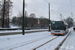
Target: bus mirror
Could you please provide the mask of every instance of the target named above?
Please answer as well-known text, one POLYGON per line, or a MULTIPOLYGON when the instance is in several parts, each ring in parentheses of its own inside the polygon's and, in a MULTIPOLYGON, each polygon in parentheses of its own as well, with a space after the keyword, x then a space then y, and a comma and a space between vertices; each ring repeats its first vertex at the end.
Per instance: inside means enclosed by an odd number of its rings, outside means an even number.
POLYGON ((66 28, 63 29, 66 30, 66 28))

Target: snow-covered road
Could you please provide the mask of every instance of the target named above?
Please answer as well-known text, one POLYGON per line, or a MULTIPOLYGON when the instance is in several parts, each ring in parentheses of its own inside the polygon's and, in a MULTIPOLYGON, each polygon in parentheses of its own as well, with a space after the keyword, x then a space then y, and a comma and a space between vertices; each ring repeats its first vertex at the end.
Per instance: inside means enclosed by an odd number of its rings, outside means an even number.
MULTIPOLYGON (((43 31, 45 32, 40 32, 28 34, 22 35, 21 34, 15 35, 4 36, 0 36, 0 50, 34 50, 32 49, 41 50, 55 50, 55 49, 64 39, 69 33, 68 33, 64 36, 57 36, 51 35, 51 33, 47 31, 43 31), (53 40, 52 41, 52 39, 53 39, 53 40), (39 48, 39 46, 40 46, 40 47, 39 48)), ((73 33, 75 32, 71 32, 73 33)), ((72 38, 74 38, 73 36, 72 38)), ((72 31, 72 30, 71 29, 71 31, 72 31)), ((73 35, 74 35, 75 34, 73 34, 73 35)), ((74 43, 74 42, 73 41, 73 43, 74 43)))
MULTIPOLYGON (((36 33, 34 34, 35 33, 27 34, 23 36, 23 35, 20 34, 20 35, 0 36, 0 50, 10 50, 11 49, 11 50, 23 50, 26 49, 26 50, 33 50, 34 48, 37 48, 39 46, 45 43, 48 41, 52 40, 54 38, 58 37, 57 39, 50 42, 50 43, 46 44, 45 46, 43 46, 43 48, 41 46, 42 50, 45 48, 47 48, 48 49, 49 46, 51 47, 49 49, 53 49, 58 46, 59 43, 60 43, 67 35, 64 36, 62 37, 62 36, 59 36, 59 37, 58 36, 53 36, 53 35, 52 36, 50 32, 46 31, 46 32, 39 32, 39 33, 36 33), (56 45, 54 45, 54 42, 56 45), (60 39, 60 38, 62 38, 60 39), (48 45, 48 44, 50 44, 48 45), (45 46, 47 46, 45 47, 45 46), (56 46, 54 47, 54 46, 56 46), (55 42, 56 42, 56 43, 55 42), (50 46, 51 45, 51 46, 50 46)), ((41 50, 40 47, 39 50, 41 50)))
MULTIPOLYGON (((8 30, 4 31, 0 31, 0 33, 10 33, 13 32, 11 33, 16 32, 22 32, 22 30, 12 30, 6 31, 8 30)), ((25 30, 25 32, 36 31, 47 30, 49 29, 34 29, 32 30, 25 30)))
POLYGON ((0 50, 6 49, 5 50, 7 49, 5 48, 12 48, 26 44, 36 41, 47 38, 48 37, 55 37, 57 36, 53 36, 49 33, 51 32, 41 32, 37 33, 33 33, 24 35, 24 36, 20 34, 21 35, 16 35, 4 36, 0 36, 0 50))
POLYGON ((60 36, 52 41, 46 44, 41 47, 40 47, 35 50, 55 50, 55 49, 66 37, 69 33, 68 33, 64 36, 60 36))
POLYGON ((66 40, 60 48, 59 50, 75 50, 75 31, 73 31, 73 33, 72 31, 66 40))

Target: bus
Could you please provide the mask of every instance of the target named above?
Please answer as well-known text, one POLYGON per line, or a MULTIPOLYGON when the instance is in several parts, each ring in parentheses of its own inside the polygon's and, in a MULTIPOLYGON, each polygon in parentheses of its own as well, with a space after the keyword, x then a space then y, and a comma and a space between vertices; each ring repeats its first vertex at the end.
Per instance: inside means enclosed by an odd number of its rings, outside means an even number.
POLYGON ((54 35, 65 35, 66 33, 66 26, 64 22, 62 21, 52 21, 51 24, 51 34, 54 35))

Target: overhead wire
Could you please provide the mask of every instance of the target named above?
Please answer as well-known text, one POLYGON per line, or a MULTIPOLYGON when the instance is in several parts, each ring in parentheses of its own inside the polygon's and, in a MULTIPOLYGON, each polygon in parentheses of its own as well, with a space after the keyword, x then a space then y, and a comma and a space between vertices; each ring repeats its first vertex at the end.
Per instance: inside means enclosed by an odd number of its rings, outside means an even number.
MULTIPOLYGON (((72 6, 72 4, 71 0, 70 1, 70 5, 59 3, 51 1, 48 2, 48 0, 43 0, 46 1, 48 3, 53 3, 62 5, 71 7, 71 14, 73 17, 72 8, 73 7, 75 7, 75 6, 72 6)), ((60 13, 59 11, 58 11, 52 6, 56 11, 60 13)), ((68 11, 67 13, 69 13, 68 11)))
MULTIPOLYGON (((71 7, 70 6, 72 5, 70 5, 64 4, 55 2, 51 1, 48 2, 58 4, 62 5, 71 7)), ((75 6, 71 6, 74 7, 75 7, 75 6)))
MULTIPOLYGON (((67 13, 71 13, 72 18, 74 15, 72 11, 72 8, 75 7, 75 6, 72 6, 72 1, 70 0, 70 5, 59 3, 51 1, 45 0, 43 1, 47 1, 45 2, 50 3, 51 7, 52 7, 55 9, 56 12, 57 13, 61 14, 63 13, 60 13, 64 11, 59 12, 61 11, 56 10, 57 9, 53 7, 52 5, 51 3, 57 4, 65 6, 69 6, 71 8, 71 12, 65 12, 67 13)), ((64 16, 63 17, 64 19, 64 16)))
MULTIPOLYGON (((50 4, 57 12, 57 13, 61 13, 59 12, 50 4)), ((47 0, 43 0, 46 1, 47 3, 51 3, 47 1, 47 0)))
MULTIPOLYGON (((58 11, 50 4, 51 7, 53 7, 56 10, 55 12, 58 14, 62 14, 58 11)), ((46 0, 43 0, 46 1, 47 3, 51 3, 46 0)), ((53 10, 53 11, 55 11, 53 10)), ((64 18, 64 17, 63 17, 64 18)))
MULTIPOLYGON (((56 11, 58 13, 60 14, 58 15, 62 14, 62 13, 58 11, 51 5, 56 11)), ((63 14, 62 17, 64 18, 63 14)))

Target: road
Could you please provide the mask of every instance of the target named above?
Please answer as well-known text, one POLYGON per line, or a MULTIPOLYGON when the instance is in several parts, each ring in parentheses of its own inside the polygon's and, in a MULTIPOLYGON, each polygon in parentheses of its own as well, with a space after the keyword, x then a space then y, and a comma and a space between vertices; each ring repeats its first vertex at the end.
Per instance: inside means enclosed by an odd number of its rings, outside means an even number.
MULTIPOLYGON (((13 35, 18 34, 22 34, 22 30, 10 30, 8 31, 0 31, 0 36, 3 36, 6 35, 4 36, 9 35, 13 35)), ((48 29, 34 29, 36 30, 32 29, 34 30, 25 30, 25 33, 30 33, 37 32, 48 31, 48 29)))
MULTIPOLYGON (((0 50, 26 50, 24 49, 29 50, 56 50, 61 49, 61 47, 63 44, 66 44, 64 42, 66 41, 67 37, 71 36, 71 33, 74 33, 72 31, 68 32, 65 36, 57 36, 51 35, 51 33, 47 31, 43 31, 45 32, 39 32, 22 35, 22 34, 15 35, 1 36, 0 37, 0 50), (58 46, 59 46, 60 46, 59 48, 58 46), (64 39, 65 39, 65 40, 64 41, 64 39), (61 44, 62 45, 60 45, 60 44, 61 44)), ((70 40, 70 42, 71 42, 71 41, 70 40)))

